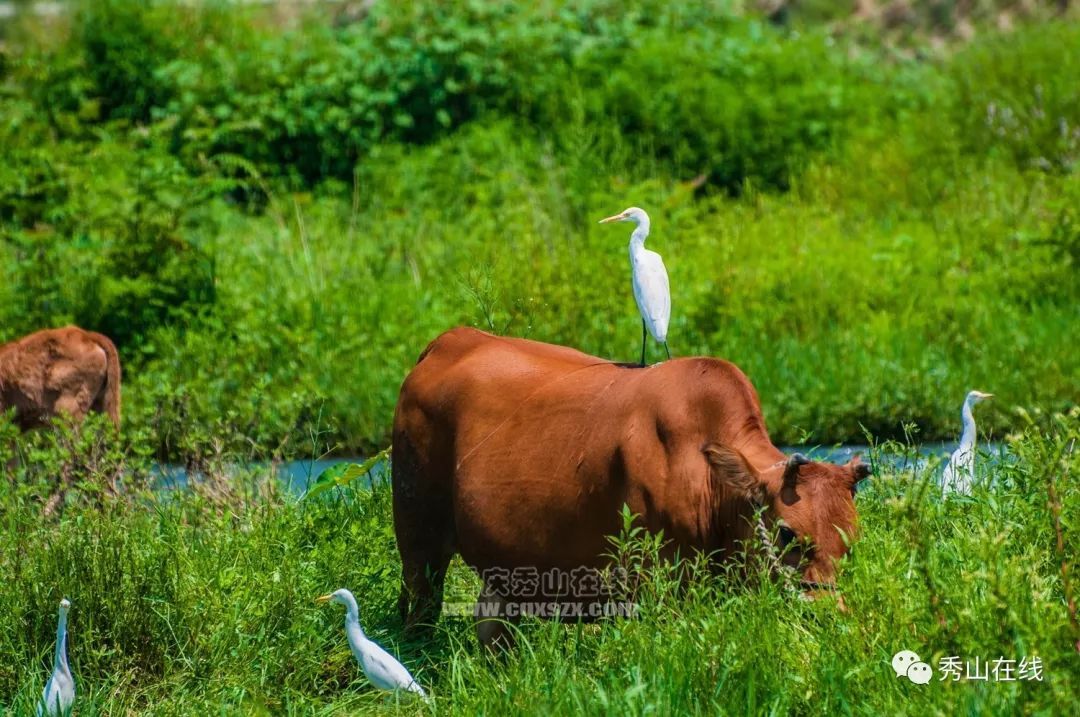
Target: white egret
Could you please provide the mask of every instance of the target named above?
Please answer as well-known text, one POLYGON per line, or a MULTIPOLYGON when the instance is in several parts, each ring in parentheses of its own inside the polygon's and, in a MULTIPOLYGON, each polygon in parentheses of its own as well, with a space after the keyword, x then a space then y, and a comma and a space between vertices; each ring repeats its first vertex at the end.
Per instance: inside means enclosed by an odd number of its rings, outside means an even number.
POLYGON ((370 682, 379 689, 389 691, 404 690, 415 693, 426 699, 426 693, 403 665, 380 646, 366 637, 359 623, 357 601, 348 589, 339 589, 333 593, 316 598, 316 602, 323 603, 332 601, 344 605, 346 609, 345 629, 350 648, 370 682))
POLYGON ((619 214, 603 219, 598 223, 619 222, 633 222, 636 226, 630 237, 629 250, 634 296, 642 318, 642 351, 641 364, 645 365, 646 331, 658 342, 663 344, 669 360, 671 356, 666 340, 670 316, 670 301, 669 280, 662 258, 658 253, 645 249, 644 244, 650 230, 650 219, 645 211, 636 207, 630 207, 619 214))
POLYGON ((67 618, 70 602, 65 598, 59 604, 58 623, 53 672, 45 687, 36 713, 38 717, 57 717, 70 714, 75 695, 75 683, 69 667, 66 650, 67 618))
POLYGON ((969 493, 973 477, 976 437, 976 426, 972 411, 973 406, 983 400, 992 398, 993 394, 973 390, 967 394, 962 409, 963 431, 958 448, 952 454, 949 462, 944 471, 942 480, 943 488, 946 493, 951 492, 969 493))

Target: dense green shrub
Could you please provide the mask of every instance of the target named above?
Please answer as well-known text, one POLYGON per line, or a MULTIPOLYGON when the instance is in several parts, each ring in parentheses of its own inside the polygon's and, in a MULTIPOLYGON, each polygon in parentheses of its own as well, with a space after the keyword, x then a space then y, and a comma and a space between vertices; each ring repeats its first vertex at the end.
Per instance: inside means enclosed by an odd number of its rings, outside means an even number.
POLYGON ((11 294, 5 333, 27 331, 46 325, 74 322, 106 333, 125 349, 134 350, 151 329, 167 324, 187 321, 214 302, 214 264, 207 247, 209 225, 191 232, 187 225, 193 205, 221 190, 223 185, 189 175, 175 157, 152 147, 103 141, 89 147, 68 141, 44 145, 14 144, 3 156, 0 186, 0 272, 11 294))
POLYGON ((177 12, 160 13, 152 4, 134 3, 127 0, 95 0, 81 6, 77 17, 75 39, 84 54, 85 70, 92 84, 94 95, 101 100, 102 119, 126 119, 142 122, 149 120, 152 107, 166 104, 172 88, 158 75, 158 70, 175 57, 179 50, 177 43, 189 38, 173 39, 170 23, 176 18, 177 12))
POLYGON ((707 4, 683 11, 651 2, 632 9, 613 2, 584 1, 523 6, 496 0, 478 2, 376 3, 362 19, 337 28, 314 20, 282 33, 251 28, 243 37, 212 12, 161 4, 149 11, 121 1, 89 6, 75 17, 72 40, 38 61, 35 98, 53 114, 61 110, 101 121, 122 118, 144 123, 154 120, 189 166, 220 153, 245 159, 264 175, 281 175, 307 186, 327 177, 350 179, 357 160, 388 140, 424 144, 486 111, 528 118, 537 133, 558 136, 577 120, 623 136, 680 171, 706 172, 719 186, 737 191, 745 181, 782 189, 807 156, 828 146, 840 134, 853 108, 845 53, 820 34, 792 38, 766 25, 733 15, 727 3, 707 4))
POLYGON ((773 188, 787 188, 793 171, 797 170, 813 152, 826 148, 840 134, 848 116, 856 110, 852 95, 857 86, 857 78, 849 76, 837 54, 820 34, 787 41, 769 27, 741 21, 678 36, 652 32, 634 40, 629 48, 603 49, 580 56, 575 66, 578 82, 588 90, 581 92, 588 122, 614 122, 620 133, 645 154, 669 159, 677 172, 689 177, 703 172, 717 185, 736 192, 746 181, 773 188))
POLYGON ((994 152, 1006 154, 1022 166, 1057 172, 1073 172, 1080 161, 1080 84, 1075 79, 1080 73, 1080 26, 1073 24, 1049 24, 1036 31, 990 39, 965 49, 950 66, 949 71, 955 82, 952 104, 954 117, 969 151, 976 153, 994 152))
POLYGON ((84 12, 50 45, 11 51, 0 106, 8 122, 0 128, 0 339, 71 320, 106 331, 123 345, 128 420, 152 427, 157 455, 192 458, 253 444, 259 451, 369 451, 385 445, 397 389, 422 346, 446 327, 462 323, 562 343, 616 359, 635 357, 638 326, 625 274, 625 234, 593 222, 630 204, 644 205, 655 218, 650 246, 665 255, 673 285, 672 347, 676 354, 722 355, 743 366, 758 387, 776 440, 861 440, 864 427, 883 437, 914 421, 928 438, 952 438, 958 401, 975 385, 1002 397, 982 414, 980 426, 998 436, 1011 427, 1010 401, 1065 408, 1075 399, 1080 365, 1068 359, 1075 312, 1079 183, 1063 159, 1053 172, 1033 171, 1028 156, 1067 157, 1042 117, 1035 148, 996 141, 988 154, 980 103, 1024 87, 1038 67, 1058 117, 1072 117, 1073 88, 1055 71, 1041 38, 1065 45, 1073 26, 980 39, 954 59, 892 61, 882 49, 819 32, 786 33, 735 13, 725 4, 554 2, 531 5, 485 2, 378 4, 364 17, 335 25, 313 16, 282 28, 228 4, 197 9, 162 2, 134 20, 164 37, 153 58, 117 38, 109 51, 121 67, 141 66, 160 90, 102 96, 108 84, 88 75, 84 12), (701 173, 727 193, 702 192, 692 178, 701 173))

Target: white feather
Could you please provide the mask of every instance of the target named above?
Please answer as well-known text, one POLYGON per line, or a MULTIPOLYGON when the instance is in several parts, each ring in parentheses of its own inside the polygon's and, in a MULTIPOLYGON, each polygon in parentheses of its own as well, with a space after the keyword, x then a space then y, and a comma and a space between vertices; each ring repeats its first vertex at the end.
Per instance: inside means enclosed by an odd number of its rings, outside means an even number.
POLYGON ((639 245, 631 244, 632 283, 636 303, 650 335, 657 341, 662 343, 666 341, 671 309, 669 285, 669 281, 665 266, 660 255, 639 245))
POLYGON ((379 689, 389 691, 403 690, 414 693, 426 698, 425 692, 405 667, 395 658, 375 642, 367 638, 359 624, 357 603, 351 592, 345 589, 339 589, 329 596, 320 600, 328 599, 346 606, 345 630, 351 651, 371 683, 379 689))
POLYGON ((946 466, 942 476, 943 488, 945 492, 957 492, 963 494, 970 493, 973 478, 974 460, 974 450, 960 447, 951 454, 950 461, 946 466))
POLYGON ((67 614, 71 602, 64 598, 60 604, 58 619, 57 637, 53 671, 44 689, 36 711, 37 717, 60 717, 70 714, 75 696, 75 682, 69 667, 66 648, 67 614))
POLYGON ((974 477, 974 470, 977 430, 972 410, 975 404, 993 396, 979 391, 970 391, 966 397, 962 409, 962 419, 963 431, 958 448, 953 452, 942 474, 942 488, 945 493, 955 492, 963 494, 970 493, 974 477))
MULTIPOLYGON (((659 254, 643 247, 650 230, 650 219, 645 211, 637 207, 630 207, 619 214, 603 219, 600 223, 615 222, 630 222, 636 225, 629 242, 629 253, 634 297, 645 327, 650 335, 658 342, 666 344, 671 311, 670 287, 668 275, 663 260, 659 254)), ((644 344, 641 357, 644 362, 644 344)))

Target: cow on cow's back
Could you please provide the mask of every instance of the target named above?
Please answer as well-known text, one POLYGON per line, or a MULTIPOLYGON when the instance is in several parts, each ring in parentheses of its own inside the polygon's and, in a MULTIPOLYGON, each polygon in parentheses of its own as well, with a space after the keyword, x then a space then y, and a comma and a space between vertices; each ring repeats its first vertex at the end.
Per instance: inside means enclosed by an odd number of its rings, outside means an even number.
POLYGON ((69 326, 63 328, 42 330, 0 346, 0 412, 14 409, 15 422, 24 430, 44 426, 60 415, 67 415, 77 422, 81 422, 90 410, 106 414, 118 429, 120 424, 121 369, 117 351, 112 341, 104 335, 69 326))
MULTIPOLYGON (((785 457, 769 440, 756 392, 744 374, 733 363, 711 358, 684 358, 642 369, 614 363, 563 347, 460 328, 445 332, 429 345, 402 386, 394 418, 392 472, 395 530, 404 570, 399 609, 410 626, 432 623, 439 613, 446 569, 455 552, 483 576, 523 569, 540 573, 603 568, 610 550, 609 536, 619 534, 624 504, 653 532, 664 532, 670 554, 702 550, 722 560, 737 552, 754 531, 754 514, 763 507, 763 521, 793 546, 806 588, 833 584, 836 560, 844 555, 856 528, 855 485, 870 469, 856 460, 842 466, 785 457)), ((534 598, 506 586, 485 585, 484 599, 502 602, 534 598)), ((477 629, 483 643, 501 637, 498 624, 480 622, 477 629)))

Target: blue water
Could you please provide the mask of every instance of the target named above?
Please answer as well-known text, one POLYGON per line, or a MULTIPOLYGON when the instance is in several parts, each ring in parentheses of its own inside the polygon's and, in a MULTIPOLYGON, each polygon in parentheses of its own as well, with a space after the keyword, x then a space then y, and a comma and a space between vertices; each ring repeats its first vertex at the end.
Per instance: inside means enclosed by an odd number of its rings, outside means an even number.
MULTIPOLYGON (((827 446, 789 446, 780 448, 787 455, 797 451, 815 460, 844 464, 856 455, 860 455, 863 462, 876 462, 893 470, 923 469, 933 461, 939 461, 943 466, 957 447, 956 442, 933 442, 907 448, 905 453, 896 453, 861 445, 827 446)), ((1003 443, 989 442, 978 442, 977 452, 990 458, 991 462, 1000 461, 1008 455, 1008 451, 1003 443)))
MULTIPOLYGON (((787 446, 780 448, 787 456, 797 451, 815 460, 843 464, 856 455, 861 455, 862 460, 890 470, 922 470, 935 461, 943 465, 957 445, 952 442, 935 442, 918 446, 904 455, 873 449, 865 445, 821 446, 787 446)), ((303 494, 323 472, 335 466, 348 463, 362 463, 364 459, 357 457, 339 457, 335 458, 309 459, 283 462, 255 462, 235 465, 227 471, 227 478, 239 480, 264 477, 269 471, 293 493, 303 494)), ((189 474, 182 466, 159 465, 156 472, 158 485, 164 489, 181 488, 187 485, 189 474)), ((375 466, 367 476, 361 480, 366 487, 389 478, 389 464, 385 460, 375 466)), ((1001 460, 1008 454, 1002 443, 979 443, 979 453, 989 456, 992 463, 1001 460)))
MULTIPOLYGON (((362 463, 364 459, 360 458, 341 457, 341 458, 308 459, 283 462, 255 462, 244 464, 237 464, 226 469, 227 478, 241 480, 264 477, 269 472, 293 493, 304 494, 323 472, 335 466, 343 464, 362 463)), ((156 470, 156 480, 158 487, 165 489, 182 488, 188 484, 189 473, 184 467, 172 465, 157 465, 156 470)), ((383 480, 389 476, 389 465, 384 461, 374 466, 367 476, 360 480, 365 487, 369 487, 375 482, 383 480)))

